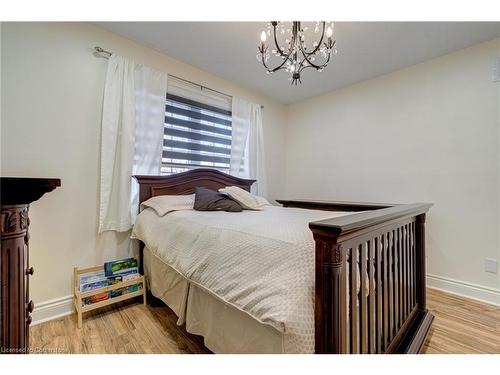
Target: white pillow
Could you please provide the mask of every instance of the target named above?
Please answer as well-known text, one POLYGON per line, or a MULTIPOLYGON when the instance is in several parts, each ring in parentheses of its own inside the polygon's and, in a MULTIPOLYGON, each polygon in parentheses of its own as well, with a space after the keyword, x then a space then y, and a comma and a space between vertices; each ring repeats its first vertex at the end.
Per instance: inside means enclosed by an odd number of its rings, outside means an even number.
POLYGON ((265 205, 271 205, 265 198, 258 196, 254 195, 243 189, 235 186, 230 186, 225 188, 219 189, 219 192, 227 195, 240 204, 244 209, 255 210, 262 210, 265 205))
POLYGON ((173 211, 184 210, 192 210, 194 206, 195 194, 189 195, 165 195, 153 197, 141 203, 141 209, 144 209, 146 207, 152 208, 159 216, 163 216, 168 213, 173 211))

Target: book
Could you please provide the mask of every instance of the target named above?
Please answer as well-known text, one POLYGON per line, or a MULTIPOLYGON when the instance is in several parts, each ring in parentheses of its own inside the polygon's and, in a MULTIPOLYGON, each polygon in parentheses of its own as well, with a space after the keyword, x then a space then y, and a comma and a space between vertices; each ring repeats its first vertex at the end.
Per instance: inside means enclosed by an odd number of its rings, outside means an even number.
POLYGON ((91 296, 82 298, 82 306, 88 305, 106 300, 110 298, 110 293, 108 292, 104 292, 91 296))
POLYGON ((136 284, 125 287, 110 291, 109 293, 109 297, 112 298, 120 296, 126 294, 136 292, 142 289, 142 284, 138 283, 140 284, 136 284))
POLYGON ((116 284, 122 281, 124 281, 124 277, 120 275, 115 276, 107 277, 108 280, 110 285, 116 284))
POLYGON ((87 273, 79 275, 79 285, 87 284, 100 281, 107 279, 106 278, 104 271, 98 271, 96 272, 87 273))
POLYGON ((138 272, 136 273, 124 274, 117 277, 121 277, 123 282, 124 281, 125 281, 137 278, 139 278, 141 276, 138 272))
POLYGON ((123 269, 116 272, 109 276, 107 277, 114 277, 118 276, 125 277, 130 277, 127 275, 139 275, 138 271, 138 267, 132 267, 134 268, 123 269))
POLYGON ((123 273, 125 271, 124 270, 128 269, 137 268, 137 260, 134 258, 126 258, 128 259, 116 260, 118 261, 105 262, 104 265, 104 272, 106 276, 111 276, 123 273))
POLYGON ((115 284, 123 280, 123 276, 119 275, 107 277, 105 276, 104 272, 98 272, 91 274, 84 274, 80 276, 80 281, 79 288, 80 292, 84 292, 104 287, 115 284))
POLYGON ((84 292, 100 288, 110 285, 109 280, 105 279, 101 280, 79 285, 80 286, 80 292, 84 292))

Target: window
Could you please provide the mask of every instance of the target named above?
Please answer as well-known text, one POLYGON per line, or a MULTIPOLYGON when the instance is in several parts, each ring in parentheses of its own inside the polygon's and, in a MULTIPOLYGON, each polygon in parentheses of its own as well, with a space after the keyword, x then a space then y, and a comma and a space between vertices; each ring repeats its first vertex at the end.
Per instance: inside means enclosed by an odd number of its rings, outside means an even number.
POLYGON ((162 174, 172 174, 199 167, 208 167, 215 168, 228 173, 230 165, 232 122, 231 111, 225 108, 223 109, 172 93, 168 93, 166 100, 166 112, 164 128, 164 137, 162 161, 162 174))

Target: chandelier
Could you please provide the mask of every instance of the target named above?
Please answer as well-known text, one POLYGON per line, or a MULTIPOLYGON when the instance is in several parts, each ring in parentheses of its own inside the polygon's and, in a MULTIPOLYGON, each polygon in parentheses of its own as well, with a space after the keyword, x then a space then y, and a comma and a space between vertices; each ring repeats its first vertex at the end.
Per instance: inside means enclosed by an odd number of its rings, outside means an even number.
POLYGON ((313 33, 307 26, 303 27, 299 21, 293 21, 291 25, 286 22, 271 21, 267 27, 267 31, 262 31, 261 36, 261 43, 258 49, 257 59, 262 62, 268 74, 273 73, 279 70, 287 70, 291 75, 289 79, 294 86, 301 82, 301 74, 304 69, 313 68, 320 72, 327 66, 330 61, 331 55, 337 53, 336 46, 336 42, 332 39, 334 26, 333 22, 317 22, 313 23, 313 33), (266 41, 271 35, 274 42, 275 48, 270 51, 266 41), (269 65, 271 54, 274 55, 275 67, 271 68, 269 65), (312 36, 316 38, 309 47, 305 44, 311 43, 312 36))

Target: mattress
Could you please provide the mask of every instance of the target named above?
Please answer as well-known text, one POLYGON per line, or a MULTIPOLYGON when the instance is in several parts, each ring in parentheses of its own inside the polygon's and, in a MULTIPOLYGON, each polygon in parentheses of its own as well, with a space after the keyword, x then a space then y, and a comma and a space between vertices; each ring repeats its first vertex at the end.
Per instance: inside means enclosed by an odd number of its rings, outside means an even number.
MULTIPOLYGON (((350 214, 335 212, 266 206, 263 211, 244 211, 240 213, 212 212, 201 212, 192 210, 176 211, 160 217, 151 209, 146 209, 139 214, 133 230, 133 237, 143 241, 151 254, 155 256, 188 281, 188 290, 192 285, 226 305, 250 317, 262 325, 270 327, 282 335, 282 351, 286 353, 312 353, 314 349, 314 240, 308 226, 308 222, 350 214)), ((185 320, 188 313, 180 305, 172 307, 181 320, 185 320)), ((184 291, 186 299, 190 297, 190 292, 184 291)))

